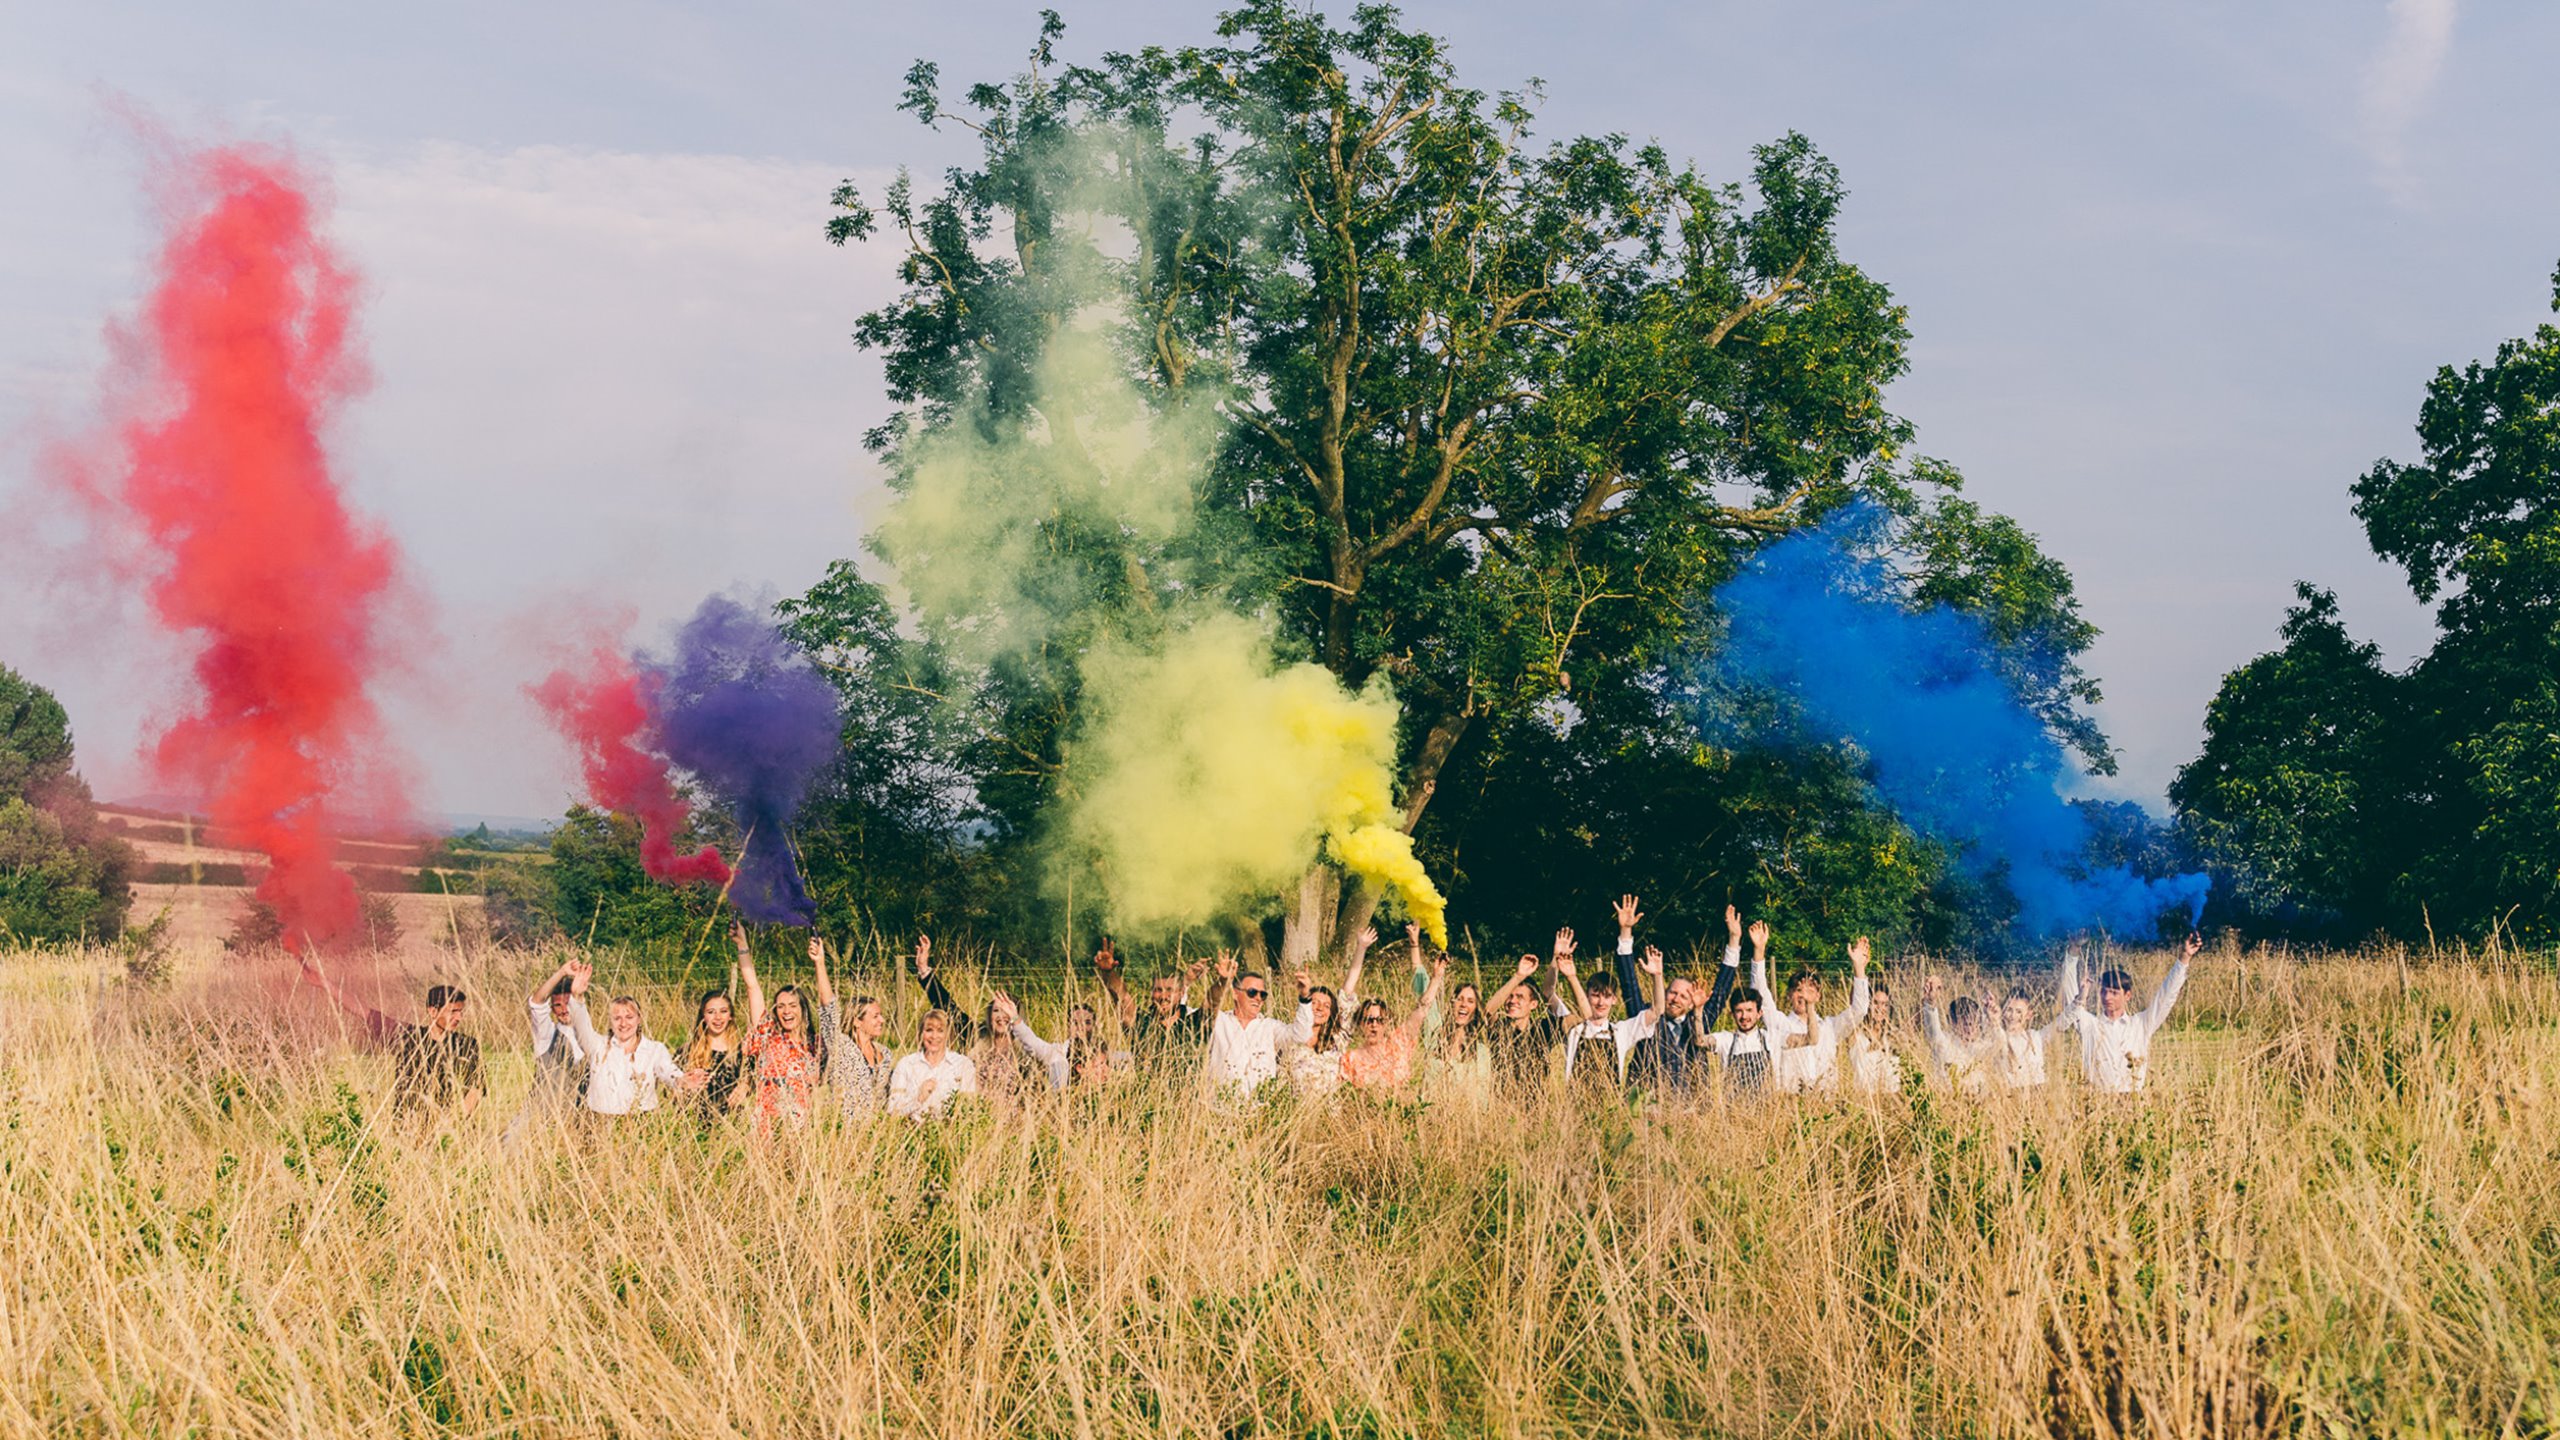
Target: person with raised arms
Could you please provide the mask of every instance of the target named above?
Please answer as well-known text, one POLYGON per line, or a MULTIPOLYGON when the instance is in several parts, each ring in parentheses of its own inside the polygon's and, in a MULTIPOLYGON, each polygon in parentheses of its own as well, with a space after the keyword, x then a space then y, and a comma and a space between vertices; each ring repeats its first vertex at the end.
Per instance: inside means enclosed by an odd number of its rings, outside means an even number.
POLYGON ((392 1106, 399 1113, 467 1120, 475 1112, 484 1094, 480 1048, 476 1038, 460 1030, 468 997, 460 987, 441 983, 428 988, 424 998, 425 1022, 415 1024, 392 1019, 375 1007, 354 1004, 320 966, 314 954, 300 956, 301 975, 337 1007, 357 1020, 373 1042, 389 1050, 393 1061, 392 1106))
POLYGON ((1559 990, 1570 991, 1574 1008, 1559 1015, 1534 980, 1541 963, 1536 954, 1523 954, 1512 976, 1487 1004, 1500 1018, 1490 1025, 1486 1040, 1496 1095, 1515 1104, 1533 1097, 1545 1084, 1551 1069, 1551 1059, 1569 1027, 1566 1016, 1588 1008, 1572 964, 1574 938, 1571 929, 1558 930, 1548 962, 1556 972, 1559 990))
POLYGON ((1942 1020, 1939 1002, 1944 989, 1941 977, 1931 974, 1922 981, 1921 1031, 1930 1051, 1932 1078, 1955 1093, 1978 1098, 1992 1091, 1995 1056, 2001 1042, 1987 1024, 1988 1009, 1972 996, 1958 996, 1947 1006, 1942 1020))
POLYGON ((531 1122, 545 1122, 563 1117, 578 1106, 585 1085, 580 1071, 586 1060, 569 1014, 572 960, 566 959, 528 996, 527 1007, 535 1066, 534 1078, 523 1103, 501 1137, 501 1145, 513 1145, 531 1122))
POLYGON ((1198 1072, 1207 1045, 1209 1022, 1205 1014, 1188 1003, 1189 994, 1207 972, 1207 962, 1176 963, 1176 969, 1156 976, 1150 981, 1147 1009, 1142 1017, 1125 983, 1125 962, 1107 938, 1093 961, 1117 1007, 1135 1069, 1140 1074, 1159 1081, 1178 1076, 1186 1079, 1198 1072))
MULTIPOLYGON (((2191 961, 2204 948, 2201 934, 2189 933, 2178 958, 2154 994, 2150 1004, 2139 1011, 2130 1009, 2132 979, 2123 969, 2111 967, 2098 976, 2099 1008, 2095 1013, 2086 1008, 2086 990, 2067 1000, 2070 1019, 2081 1040, 2084 1074, 2093 1088, 2110 1093, 2136 1093, 2147 1086, 2151 1045, 2159 1028, 2166 1022, 2187 979, 2191 961)), ((2066 982, 2077 978, 2066 957, 2066 982)))
POLYGON ((1877 983, 1870 986, 1870 1000, 1862 1021, 1849 1037, 1847 1044, 1847 1071, 1852 1088, 1859 1094, 1872 1095, 1899 1093, 1904 1087, 1904 1072, 1894 1024, 1895 1008, 1893 992, 1886 984, 1877 983))
POLYGON ((807 943, 818 1002, 817 1028, 828 1049, 826 1070, 842 1110, 848 1116, 876 1115, 885 1105, 895 1053, 881 1041, 886 1031, 885 1009, 876 996, 856 995, 849 1008, 841 1005, 832 981, 829 963, 830 947, 813 931, 807 943))
MULTIPOLYGON (((1629 1085, 1676 1095, 1703 1089, 1710 1078, 1708 1055, 1716 1052, 1708 1025, 1725 1010, 1738 978, 1744 928, 1738 909, 1728 904, 1725 911, 1728 940, 1711 990, 1685 975, 1665 981, 1663 958, 1659 948, 1647 947, 1640 972, 1635 956, 1634 923, 1640 919, 1631 896, 1622 898, 1617 965, 1621 990, 1631 996, 1643 992, 1640 974, 1653 976, 1660 1000, 1632 1018, 1624 1034, 1629 1047, 1625 1069, 1629 1085)), ((1764 949, 1768 932, 1765 923, 1756 923, 1751 929, 1756 943, 1764 949)))
POLYGON ((635 996, 615 995, 609 1002, 609 1034, 597 1034, 584 1001, 592 976, 592 966, 580 961, 572 966, 571 1022, 588 1059, 585 1109, 598 1116, 627 1117, 657 1110, 659 1090, 700 1089, 701 1081, 687 1076, 664 1044, 643 1034, 641 1008, 635 996))
POLYGON ((1763 1011, 1762 1023, 1777 1039, 1779 1047, 1773 1082, 1781 1094, 1831 1090, 1838 1084, 1838 1056, 1843 1041, 1864 1017, 1871 997, 1867 973, 1870 954, 1869 938, 1860 935, 1847 946, 1854 970, 1849 1008, 1829 1016, 1820 1015, 1821 981, 1811 968, 1800 968, 1790 980, 1787 1010, 1778 1009, 1769 989, 1764 954, 1755 954, 1751 984, 1763 1011))
POLYGON ((817 1031, 814 1007, 795 985, 776 990, 769 1009, 743 924, 733 921, 732 934, 740 976, 747 992, 751 1020, 746 1052, 755 1064, 755 1123, 758 1134, 769 1134, 776 1125, 805 1126, 812 1117, 820 1085, 826 1077, 828 1046, 817 1031))
POLYGON ((887 1107, 890 1115, 919 1121, 944 1115, 960 1095, 978 1093, 976 1066, 969 1055, 953 1047, 954 1027, 952 1015, 938 1008, 927 1011, 918 1025, 918 1049, 899 1059, 892 1071, 887 1107))
POLYGON ((1009 1024, 1000 1023, 994 995, 980 1013, 973 1015, 958 1006, 933 963, 930 935, 920 935, 914 953, 914 967, 929 1007, 944 1014, 948 1025, 950 1045, 972 1062, 974 1089, 996 1107, 1006 1107, 1047 1087, 1043 1068, 1017 1043, 1009 1024))
POLYGON ((1212 1017, 1204 1078, 1212 1094, 1250 1096, 1279 1073, 1279 1053, 1289 1046, 1306 1043, 1305 1029, 1264 1013, 1270 986, 1265 976, 1249 971, 1240 974, 1236 954, 1221 950, 1216 958, 1215 979, 1206 1006, 1212 1017), (1224 1005, 1231 995, 1235 1006, 1231 1012, 1224 1005))
POLYGON ((1352 1040, 1351 1016, 1356 1013, 1366 957, 1377 938, 1374 928, 1364 928, 1352 937, 1350 963, 1341 992, 1314 982, 1309 972, 1302 970, 1295 976, 1300 1000, 1295 1024, 1308 1038, 1285 1053, 1284 1064, 1293 1086, 1308 1096, 1328 1093, 1341 1083, 1341 1062, 1352 1040))
MULTIPOLYGON (((1994 1055, 1994 1070, 2002 1087, 2012 1091, 2039 1089, 2048 1085, 2050 1074, 2047 1061, 2051 1041, 2073 1025, 2069 989, 2064 990, 2054 1019, 2039 1028, 2034 1024, 2034 1005, 2024 987, 2015 987, 2003 1001, 2000 1012, 2000 1045, 1994 1055)), ((2076 984, 2076 956, 2066 949, 2061 982, 2066 987, 2076 984)))
MULTIPOLYGON (((1655 1003, 1647 998, 1631 958, 1635 953, 1635 929, 1642 919, 1635 894, 1623 895, 1613 908, 1618 924, 1618 979, 1595 975, 1583 988, 1584 1006, 1579 1020, 1565 1036, 1565 1073, 1577 1086, 1615 1091, 1625 1084, 1631 1051, 1651 1031, 1653 1022, 1643 1018, 1655 1011, 1655 1003), (1633 986, 1625 991, 1626 1017, 1612 1018, 1612 1005, 1623 986, 1633 986)), ((1650 951, 1658 973, 1660 958, 1658 949, 1650 951)))
MULTIPOLYGON (((1445 953, 1429 964, 1426 990, 1411 1014, 1399 1025, 1386 1003, 1373 997, 1361 1001, 1355 1011, 1355 1043, 1343 1056, 1340 1069, 1343 1082, 1352 1089, 1371 1094, 1397 1094, 1411 1089, 1426 1016, 1438 1001, 1449 963, 1445 953)), ((1407 925, 1410 950, 1417 965, 1423 962, 1419 924, 1407 925)))

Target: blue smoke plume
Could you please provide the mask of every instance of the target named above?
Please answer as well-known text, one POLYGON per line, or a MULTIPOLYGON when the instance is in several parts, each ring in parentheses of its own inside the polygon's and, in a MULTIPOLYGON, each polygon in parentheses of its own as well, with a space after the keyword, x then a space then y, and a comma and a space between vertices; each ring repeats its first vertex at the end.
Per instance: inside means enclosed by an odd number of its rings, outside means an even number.
POLYGON ((801 651, 765 617, 732 599, 713 595, 680 629, 672 655, 642 657, 641 668, 654 678, 652 705, 661 748, 668 759, 690 772, 732 813, 746 839, 729 899, 748 919, 807 926, 815 910, 790 847, 789 829, 804 798, 839 750, 841 730, 836 694, 801 651))
POLYGON ((2000 645, 1980 619, 1947 607, 1912 610, 1885 555, 1890 516, 1864 502, 1768 547, 1714 596, 1728 627, 1716 678, 1777 701, 1782 738, 1817 743, 1847 739, 1863 753, 1875 795, 1916 833, 1943 844, 1966 876, 2006 886, 2018 903, 2020 928, 2038 938, 2090 926, 2148 938, 2173 907, 2199 920, 2210 882, 2202 873, 2147 879, 2122 866, 2089 866, 2090 824, 2058 789, 2070 772, 2063 747, 2002 674, 2000 645))

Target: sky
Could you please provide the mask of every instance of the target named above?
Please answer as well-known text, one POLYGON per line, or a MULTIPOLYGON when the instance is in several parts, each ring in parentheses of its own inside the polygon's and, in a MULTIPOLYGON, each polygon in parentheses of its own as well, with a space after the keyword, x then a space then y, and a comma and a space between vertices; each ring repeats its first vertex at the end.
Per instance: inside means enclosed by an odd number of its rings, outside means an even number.
MULTIPOLYGON (((93 414, 107 325, 142 296, 156 233, 129 114, 189 137, 285 141, 329 183, 329 233, 362 275, 374 388, 348 411, 334 447, 353 502, 399 537, 416 599, 384 701, 428 811, 542 817, 572 798, 573 763, 520 694, 565 615, 628 616, 646 641, 713 591, 796 593, 859 545, 885 494, 858 437, 886 413, 877 364, 848 338, 855 316, 892 293, 889 246, 830 248, 821 236, 832 186, 967 160, 966 135, 925 131, 893 108, 908 64, 938 59, 948 88, 1014 73, 1035 32, 1036 5, 596 4, 0 3, 0 352, 0 516, 33 493, 35 447, 93 414)), ((2262 4, 1586 3, 1433 2, 1404 13, 1452 42, 1463 75, 1490 90, 1543 80, 1540 133, 1625 132, 1739 179, 1752 144, 1798 129, 1838 163, 1850 190, 1841 249, 1910 307, 1912 370, 1888 398, 1982 503, 2015 516, 2076 576, 2122 773, 2097 789, 2154 804, 2195 748, 2219 677, 2270 646, 2297 579, 2336 589, 2349 624, 2401 664, 2427 648, 2431 617, 2363 543, 2346 490, 2379 457, 2414 458, 2413 418, 2428 378, 2546 320, 2560 243, 2560 6, 2431 0, 2262 4)), ((84 771, 107 797, 145 789, 140 740, 175 701, 171 666, 106 586, 72 584, 0 548, 0 658, 56 690, 72 712, 84 771)), ((1210 39, 1216 6, 1114 2, 1064 6, 1069 55, 1210 39)))

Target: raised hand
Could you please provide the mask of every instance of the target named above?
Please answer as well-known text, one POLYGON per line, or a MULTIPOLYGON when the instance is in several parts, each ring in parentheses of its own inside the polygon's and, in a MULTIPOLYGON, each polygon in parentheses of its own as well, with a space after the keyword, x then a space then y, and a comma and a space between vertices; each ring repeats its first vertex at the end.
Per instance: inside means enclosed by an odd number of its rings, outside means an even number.
POLYGON ((1725 909, 1724 915, 1730 941, 1738 944, 1744 934, 1744 927, 1738 907, 1729 904, 1725 909))
POLYGON ((1295 972, 1293 980, 1301 1001, 1308 998, 1313 986, 1313 979, 1310 971, 1302 967, 1295 972))
POLYGON ((1238 960, 1236 954, 1232 951, 1222 949, 1217 952, 1215 966, 1216 972, 1223 983, 1231 983, 1236 979, 1238 972, 1238 960))
POLYGON ((1519 962, 1517 968, 1517 979, 1528 980, 1540 968, 1541 962, 1537 956, 1524 953, 1519 962))
POLYGON ((747 933, 742 921, 733 918, 730 928, 730 934, 735 950, 742 956, 749 954, 749 943, 747 933))
POLYGON ((1756 955, 1764 954, 1772 932, 1766 920, 1755 920, 1749 926, 1748 933, 1756 955))
POLYGON ((1624 894, 1612 907, 1621 934, 1631 934, 1643 918, 1638 908, 1638 897, 1633 894, 1624 894))
POLYGON ((1120 961, 1114 948, 1114 942, 1106 936, 1092 959, 1093 968, 1100 974, 1107 974, 1120 966, 1120 961))
POLYGON ((933 973, 930 961, 931 951, 931 943, 929 935, 919 935, 914 951, 913 960, 916 973, 920 980, 927 978, 933 973))
MULTIPOLYGON (((1373 926, 1364 926, 1353 938, 1353 952, 1357 955, 1365 955, 1374 945, 1379 937, 1373 926)), ((1418 926, 1411 927, 1414 933, 1418 933, 1418 926)))
POLYGON ((1186 986, 1196 985, 1207 973, 1211 964, 1206 958, 1186 962, 1182 967, 1182 973, 1185 979, 1186 986))
POLYGON ((2190 932, 2183 945, 2183 958, 2191 960, 2203 950, 2205 944, 2200 932, 2190 932))
POLYGON ((1552 964, 1560 977, 1574 977, 1577 973, 1576 964, 1569 949, 1555 954, 1552 964))
POLYGON ((1658 977, 1662 975, 1664 967, 1664 954, 1657 946, 1646 946, 1638 965, 1645 973, 1658 977))
POLYGON ((1866 936, 1859 936, 1849 943, 1848 953, 1853 965, 1853 973, 1863 977, 1866 973, 1870 962, 1871 952, 1870 939, 1866 936))
POLYGON ((826 957, 825 945, 822 939, 813 932, 807 943, 807 956, 813 965, 823 965, 826 957))
POLYGON ((593 967, 589 962, 573 960, 567 966, 571 982, 571 996, 581 998, 586 994, 592 979, 593 967))
POLYGON ((1555 934, 1552 953, 1558 957, 1570 957, 1574 952, 1575 943, 1574 932, 1569 928, 1560 928, 1555 934))
POLYGON ((1418 965, 1423 954, 1422 931, 1418 922, 1409 921, 1404 928, 1411 953, 1418 965))

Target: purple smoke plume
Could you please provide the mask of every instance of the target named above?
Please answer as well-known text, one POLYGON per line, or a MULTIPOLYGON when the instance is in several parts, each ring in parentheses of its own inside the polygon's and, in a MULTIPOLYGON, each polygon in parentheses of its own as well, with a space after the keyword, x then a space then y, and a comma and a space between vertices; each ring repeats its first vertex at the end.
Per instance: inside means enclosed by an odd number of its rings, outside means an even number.
POLYGON ((766 617, 725 596, 706 599, 679 631, 671 657, 644 656, 640 665, 656 680, 652 706, 663 752, 730 810, 747 840, 729 896, 739 912, 756 921, 808 925, 815 911, 790 847, 788 831, 805 796, 839 749, 840 723, 836 694, 802 653, 766 617))

